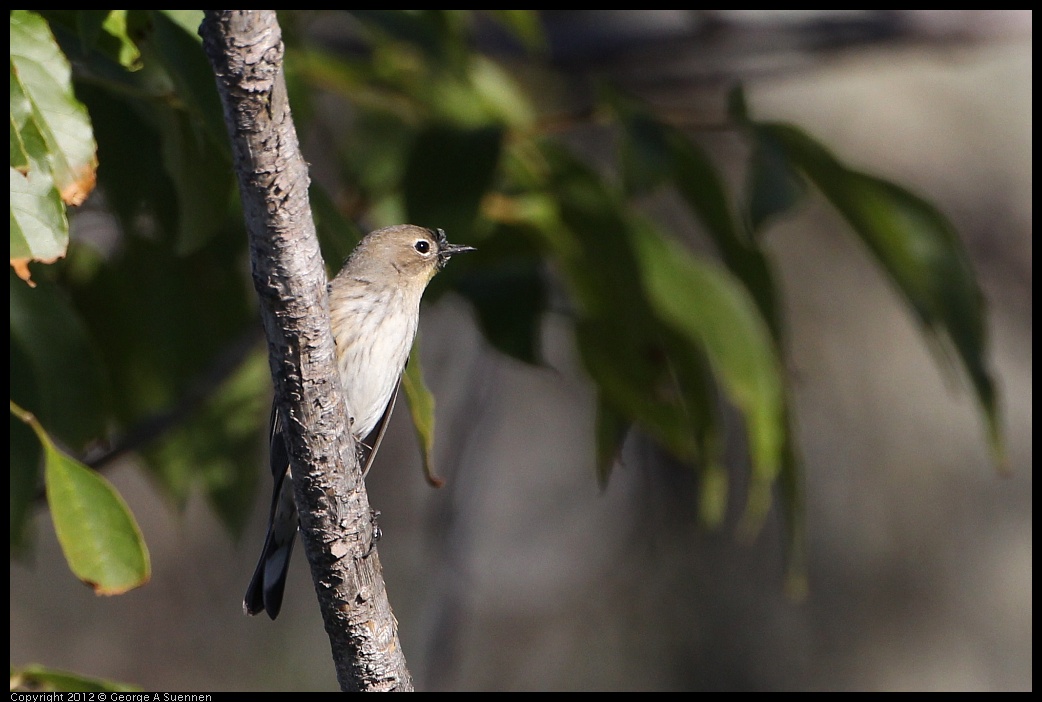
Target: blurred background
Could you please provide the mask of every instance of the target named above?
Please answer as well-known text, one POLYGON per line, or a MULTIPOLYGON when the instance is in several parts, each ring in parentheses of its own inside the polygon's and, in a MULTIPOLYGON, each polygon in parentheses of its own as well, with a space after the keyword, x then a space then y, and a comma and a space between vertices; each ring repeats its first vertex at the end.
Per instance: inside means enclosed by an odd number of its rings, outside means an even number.
MULTIPOLYGON (((492 33, 479 37, 485 49, 530 78, 552 72, 547 99, 580 110, 592 76, 606 77, 658 108, 710 126, 699 140, 719 164, 738 163, 743 147, 732 133, 711 129, 724 113, 725 87, 740 78, 755 117, 792 121, 815 135, 850 164, 909 186, 950 217, 968 250, 987 301, 990 360, 1000 391, 1011 475, 999 476, 989 455, 981 416, 962 376, 942 368, 892 287, 820 195, 771 228, 765 240, 781 286, 797 440, 805 463, 807 594, 800 600, 786 592, 785 526, 776 508, 752 538, 736 528, 742 502, 715 531, 699 526, 697 479, 635 433, 628 441, 604 490, 594 472, 594 397, 566 320, 552 311, 540 320, 543 366, 528 365, 493 350, 478 331, 471 306, 456 294, 442 295, 423 309, 420 334, 424 373, 438 404, 434 463, 448 484, 438 491, 426 485, 408 412, 398 411, 367 484, 384 533, 379 549, 403 647, 418 690, 651 690, 716 689, 1029 690, 1032 686, 1031 12, 802 12, 560 11, 542 13, 551 59, 538 73, 492 33)), ((336 689, 329 649, 302 552, 294 560, 283 612, 277 622, 243 617, 240 602, 263 538, 268 485, 261 487, 240 540, 233 539, 197 493, 177 510, 129 458, 107 471, 138 517, 152 555, 152 582, 120 598, 98 598, 75 581, 61 558, 46 512, 34 516, 37 539, 31 559, 11 562, 11 664, 36 662, 163 690, 336 689)), ((303 150, 319 181, 337 175, 324 150, 328 134, 302 132, 303 150)), ((324 17, 302 27, 334 50, 351 51, 351 31, 324 17)), ((569 131, 570 143, 596 160, 610 135, 593 123, 569 131)), ((688 218, 670 199, 651 197, 644 207, 666 221, 688 218)), ((333 100, 308 106, 317 112, 343 109, 333 100)), ((728 454, 741 458, 740 437, 728 454)))

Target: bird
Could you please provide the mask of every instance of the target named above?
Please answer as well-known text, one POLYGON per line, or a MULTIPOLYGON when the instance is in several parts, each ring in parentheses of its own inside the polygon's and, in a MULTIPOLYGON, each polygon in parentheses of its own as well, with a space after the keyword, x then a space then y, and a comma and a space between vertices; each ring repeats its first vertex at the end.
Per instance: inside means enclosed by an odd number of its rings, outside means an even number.
MULTIPOLYGON (((449 244, 444 231, 407 224, 374 230, 361 239, 328 287, 331 327, 335 341, 337 365, 348 415, 349 430, 357 443, 363 480, 370 469, 387 425, 418 326, 420 300, 429 282, 455 254, 476 250, 470 246, 449 244)), ((273 621, 280 614, 288 568, 299 522, 293 491, 289 457, 282 431, 284 418, 273 401, 270 423, 269 457, 274 483, 268 528, 262 553, 243 600, 243 610, 249 616, 265 611, 273 621)))

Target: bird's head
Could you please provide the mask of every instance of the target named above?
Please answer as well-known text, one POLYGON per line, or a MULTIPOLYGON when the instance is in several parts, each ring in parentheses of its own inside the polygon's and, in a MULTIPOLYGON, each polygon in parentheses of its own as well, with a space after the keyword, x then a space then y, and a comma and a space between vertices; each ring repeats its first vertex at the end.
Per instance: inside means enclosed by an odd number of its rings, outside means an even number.
POLYGON ((413 225, 397 225, 373 231, 363 238, 349 258, 346 267, 353 275, 380 276, 393 276, 411 282, 418 282, 425 286, 436 273, 443 268, 454 254, 476 250, 470 246, 451 244, 447 239, 444 231, 440 229, 430 229, 413 225))

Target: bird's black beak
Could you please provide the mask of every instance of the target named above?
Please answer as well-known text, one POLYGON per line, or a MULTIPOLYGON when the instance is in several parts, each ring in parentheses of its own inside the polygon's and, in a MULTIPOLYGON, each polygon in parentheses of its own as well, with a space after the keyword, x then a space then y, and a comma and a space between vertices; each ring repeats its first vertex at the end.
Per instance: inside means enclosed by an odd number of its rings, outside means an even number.
POLYGON ((439 268, 443 268, 451 257, 459 253, 467 252, 477 250, 472 246, 452 244, 448 242, 445 232, 441 229, 437 229, 433 230, 438 242, 439 268))

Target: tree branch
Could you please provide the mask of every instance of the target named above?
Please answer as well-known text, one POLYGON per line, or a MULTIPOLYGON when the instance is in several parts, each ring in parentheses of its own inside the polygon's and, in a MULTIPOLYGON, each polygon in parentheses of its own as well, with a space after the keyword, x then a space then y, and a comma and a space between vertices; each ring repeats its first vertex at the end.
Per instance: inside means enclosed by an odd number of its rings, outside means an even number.
POLYGON ((284 48, 274 11, 206 11, 200 33, 215 73, 231 140, 250 246, 253 278, 260 300, 278 406, 283 413, 303 539, 341 687, 345 690, 412 690, 412 682, 404 660, 376 552, 370 550, 373 534, 369 505, 350 434, 336 368, 326 289, 327 281, 308 201, 309 177, 290 114, 282 66, 284 48))

